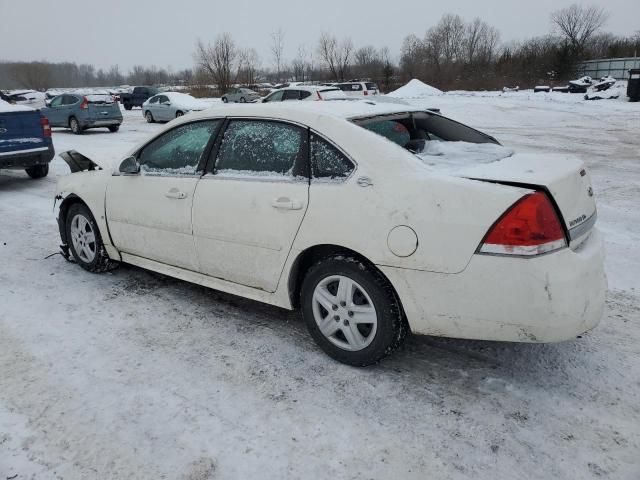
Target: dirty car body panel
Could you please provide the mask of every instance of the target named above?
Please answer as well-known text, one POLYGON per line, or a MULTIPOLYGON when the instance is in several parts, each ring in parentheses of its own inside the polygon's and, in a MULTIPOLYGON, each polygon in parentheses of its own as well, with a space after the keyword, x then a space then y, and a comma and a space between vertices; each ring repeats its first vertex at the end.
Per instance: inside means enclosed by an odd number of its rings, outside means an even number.
POLYGON ((216 122, 197 165, 184 176, 179 171, 165 172, 161 189, 157 178, 144 171, 128 178, 112 166, 100 171, 74 173, 59 180, 57 200, 77 197, 86 202, 96 219, 110 257, 206 286, 286 308, 296 308, 296 281, 304 254, 318 248, 339 248, 359 255, 385 275, 398 297, 413 333, 462 338, 526 342, 552 342, 570 339, 596 326, 602 315, 606 287, 601 236, 594 224, 596 212, 590 180, 581 161, 566 157, 548 160, 539 156, 510 155, 487 163, 446 169, 431 168, 390 136, 403 136, 407 148, 432 142, 467 142, 500 146, 495 139, 431 111, 407 106, 358 102, 294 102, 215 108, 176 120, 131 153, 138 161, 146 148, 178 128, 208 121, 216 122), (235 124, 254 120, 287 125, 307 138, 299 147, 302 159, 312 166, 284 182, 281 177, 223 172, 206 162, 225 148, 225 139, 235 124), (110 192, 115 184, 121 185, 113 193, 122 196, 127 188, 136 189, 136 195, 150 195, 147 206, 153 209, 153 200, 166 192, 172 202, 181 202, 193 217, 168 218, 181 212, 158 206, 155 228, 178 231, 182 250, 167 242, 159 256, 140 239, 149 238, 148 226, 127 226, 135 247, 124 251, 108 232, 114 219, 126 217, 127 202, 117 202, 110 192), (318 136, 351 165, 348 173, 338 178, 316 178, 306 142, 318 136), (548 222, 552 215, 558 237, 543 248, 492 243, 495 235, 519 235, 529 222, 548 222), (363 126, 369 119, 395 122, 389 137, 363 126), (530 217, 533 200, 543 202, 545 209, 530 217), (498 228, 515 215, 511 232, 498 228), (269 258, 268 268, 262 268, 261 258, 269 258), (410 129, 425 124, 423 132, 410 129))

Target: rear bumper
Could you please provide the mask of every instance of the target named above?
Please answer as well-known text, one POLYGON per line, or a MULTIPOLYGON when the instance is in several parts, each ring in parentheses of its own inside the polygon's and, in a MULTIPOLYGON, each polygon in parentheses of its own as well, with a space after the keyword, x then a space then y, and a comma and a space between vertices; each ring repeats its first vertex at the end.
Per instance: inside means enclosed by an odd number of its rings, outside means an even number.
POLYGON ((87 120, 82 124, 83 128, 90 128, 107 127, 121 124, 123 120, 115 118, 116 119, 87 120))
POLYGON ((0 168, 5 169, 23 169, 38 165, 48 164, 53 158, 55 153, 52 143, 46 147, 41 147, 39 148, 0 154, 0 168))
POLYGON ((458 274, 442 274, 387 267, 380 267, 395 287, 401 300, 413 333, 459 338, 522 342, 555 342, 571 339, 597 326, 603 314, 607 284, 603 266, 604 257, 603 240, 595 228, 588 239, 575 251, 568 248, 532 259, 513 258, 498 256, 474 255, 466 269, 458 274))

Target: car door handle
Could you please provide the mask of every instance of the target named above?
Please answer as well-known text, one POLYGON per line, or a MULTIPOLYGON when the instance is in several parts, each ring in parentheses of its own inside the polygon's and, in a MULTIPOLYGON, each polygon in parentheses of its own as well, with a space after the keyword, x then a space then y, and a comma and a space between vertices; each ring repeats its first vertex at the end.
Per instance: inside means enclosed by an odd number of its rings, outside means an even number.
POLYGON ((187 193, 180 191, 176 188, 172 188, 167 192, 165 193, 165 197, 173 199, 184 199, 188 197, 187 193))
POLYGON ((287 197, 279 197, 272 202, 272 207, 277 209, 292 210, 299 210, 303 207, 302 202, 296 200, 292 200, 287 197))

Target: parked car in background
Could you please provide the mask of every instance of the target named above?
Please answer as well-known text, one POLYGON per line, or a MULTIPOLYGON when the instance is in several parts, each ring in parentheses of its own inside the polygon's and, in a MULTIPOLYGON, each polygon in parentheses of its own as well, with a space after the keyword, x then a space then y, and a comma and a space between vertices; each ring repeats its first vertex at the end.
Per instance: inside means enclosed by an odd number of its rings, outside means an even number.
POLYGON ((53 98, 48 107, 42 109, 42 113, 47 117, 51 126, 70 128, 73 133, 80 134, 85 130, 91 128, 107 128, 112 132, 117 132, 123 119, 118 103, 114 102, 110 94, 106 93, 81 94, 77 93, 66 93, 53 98))
POLYGON ((31 178, 41 178, 47 176, 49 169, 49 163, 55 154, 51 136, 51 130, 48 120, 40 112, 29 107, 10 104, 0 99, 0 169, 24 169, 31 178))
POLYGON ((0 91, 0 100, 7 102, 5 103, 15 104, 15 101, 2 91, 0 91))
POLYGON ((36 109, 41 108, 45 106, 45 95, 44 93, 32 90, 23 90, 21 91, 12 91, 7 95, 15 104, 28 106, 36 109))
MULTIPOLYGON (((337 360, 356 366, 371 365, 398 348, 409 330, 419 334, 517 342, 553 342, 570 339, 598 325, 603 312, 606 286, 602 240, 595 225, 597 214, 589 175, 580 159, 541 153, 514 154, 491 136, 420 107, 353 100, 348 102, 289 102, 213 108, 177 119, 131 150, 119 167, 72 174, 58 179, 55 205, 63 252, 72 255, 80 267, 93 272, 104 272, 123 262, 244 297, 291 309, 299 307, 311 335, 323 350, 337 360)), ((101 164, 84 157, 81 162, 68 162, 73 173, 101 164)))
POLYGON ((377 84, 373 82, 367 81, 359 81, 355 82, 346 82, 333 84, 342 90, 346 95, 356 97, 368 96, 375 95, 379 95, 379 90, 377 84))
POLYGON ((298 85, 300 86, 282 88, 271 93, 267 96, 261 99, 262 103, 285 101, 292 100, 299 100, 314 101, 345 98, 348 98, 339 88, 335 87, 298 85))
POLYGON ((239 88, 233 88, 228 92, 221 97, 222 101, 225 103, 231 102, 242 103, 249 103, 258 101, 261 97, 259 93, 247 88, 241 87, 239 88))
POLYGON ((187 94, 174 92, 165 92, 153 96, 143 103, 142 110, 147 122, 152 123, 156 121, 170 121, 192 111, 202 111, 209 107, 210 105, 187 94))
POLYGON ((142 86, 134 87, 131 93, 120 93, 120 100, 126 110, 130 110, 134 107, 142 107, 143 103, 151 97, 159 93, 158 89, 154 87, 142 86))

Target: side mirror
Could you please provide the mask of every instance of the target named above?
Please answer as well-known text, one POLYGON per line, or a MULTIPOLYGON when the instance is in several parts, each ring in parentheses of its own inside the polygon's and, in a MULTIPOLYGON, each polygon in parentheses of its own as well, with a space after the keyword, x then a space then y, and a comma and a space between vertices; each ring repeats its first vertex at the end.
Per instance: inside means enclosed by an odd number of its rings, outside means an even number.
POLYGON ((129 157, 124 159, 121 163, 119 167, 119 172, 123 174, 134 175, 140 173, 140 168, 139 164, 137 160, 133 155, 129 157))

